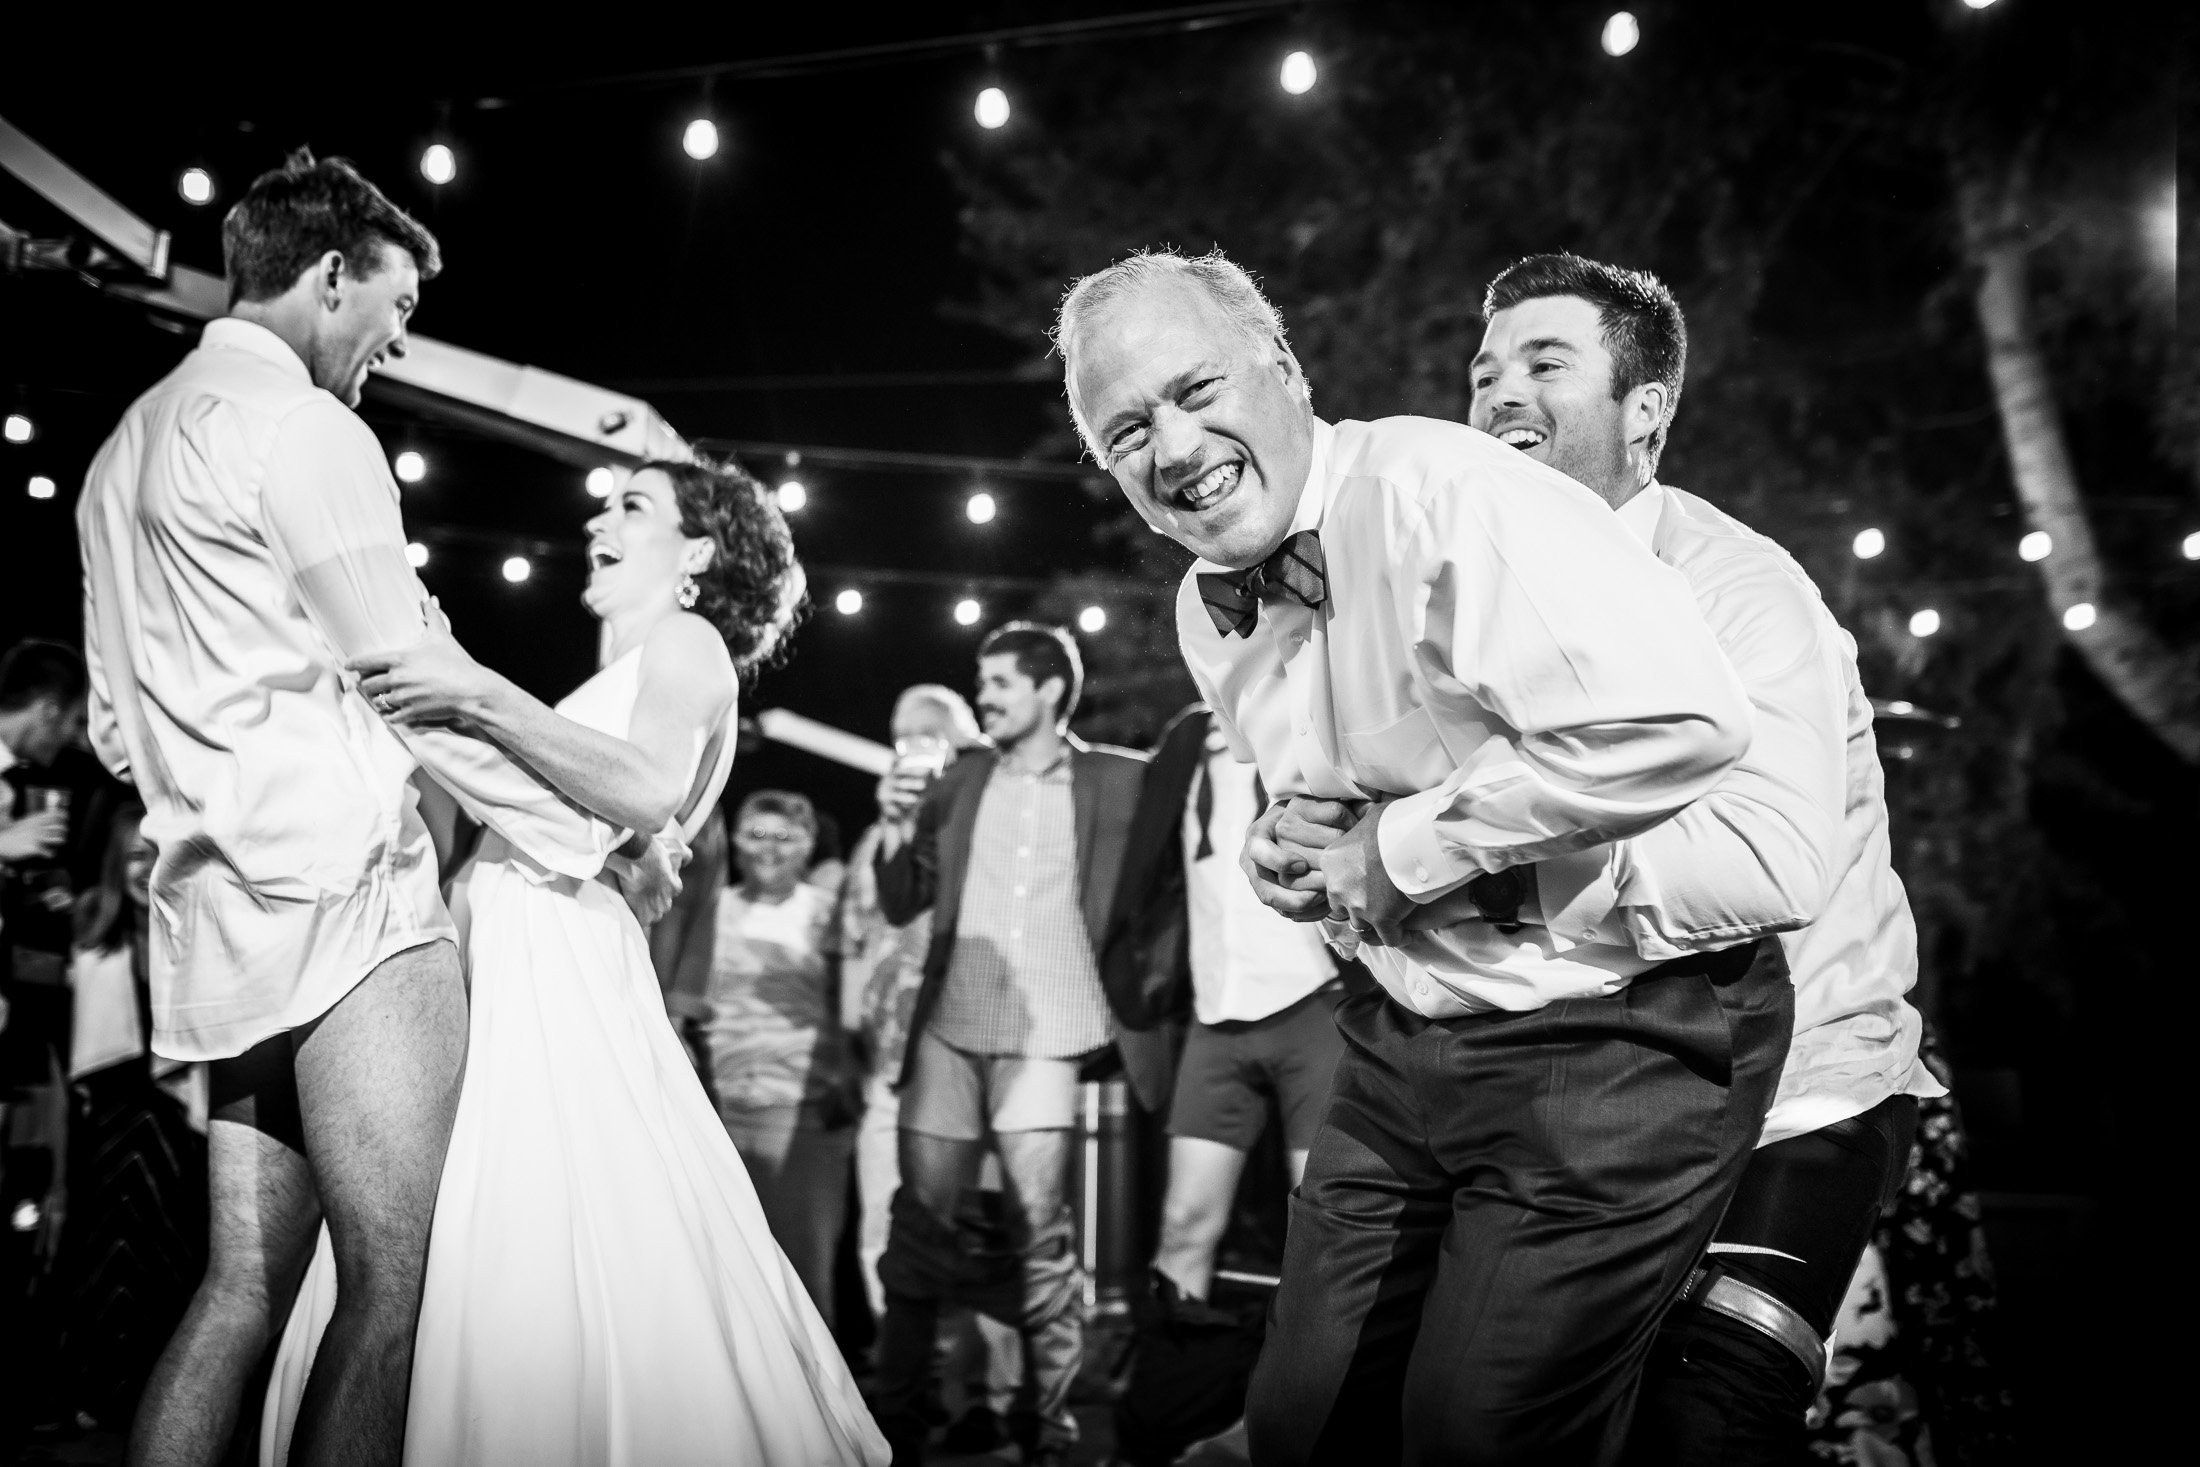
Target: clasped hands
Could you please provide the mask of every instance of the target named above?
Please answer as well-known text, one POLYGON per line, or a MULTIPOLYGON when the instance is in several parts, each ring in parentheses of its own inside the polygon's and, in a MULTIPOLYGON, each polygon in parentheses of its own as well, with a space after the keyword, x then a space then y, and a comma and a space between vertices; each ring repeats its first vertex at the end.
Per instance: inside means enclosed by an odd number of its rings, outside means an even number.
POLYGON ((653 836, 634 835, 606 860, 606 869, 644 930, 663 917, 684 888, 680 873, 692 852, 675 821, 653 836))
POLYGON ((1300 796, 1275 801, 1251 826, 1241 855, 1241 867, 1260 901, 1294 921, 1311 922, 1329 919, 1349 924, 1363 941, 1394 947, 1411 934, 1448 926, 1480 915, 1462 890, 1421 905, 1399 890, 1385 868, 1377 836, 1379 821, 1389 800, 1343 802, 1300 796))

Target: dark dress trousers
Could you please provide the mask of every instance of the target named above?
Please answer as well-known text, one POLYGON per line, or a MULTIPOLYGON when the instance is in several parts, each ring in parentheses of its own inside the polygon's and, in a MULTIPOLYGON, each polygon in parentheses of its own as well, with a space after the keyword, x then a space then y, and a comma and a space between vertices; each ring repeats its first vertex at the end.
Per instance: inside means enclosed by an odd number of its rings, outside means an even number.
MULTIPOLYGON (((1139 800, 1130 820, 1114 906, 1099 958, 1100 976, 1119 1026, 1165 1038, 1172 1057, 1180 1048, 1193 1003, 1185 874, 1181 835, 1183 815, 1193 781, 1203 763, 1211 717, 1205 705, 1196 703, 1179 712, 1165 728, 1151 755, 1139 800)), ((1148 1107, 1154 1114, 1165 1115, 1168 1097, 1164 1094, 1161 1105, 1148 1107)))
POLYGON ((1337 1016, 1348 1045, 1336 1072, 1330 1109, 1291 1209, 1283 1277, 1247 1407, 1254 1464, 1604 1464, 1619 1461, 1646 1361, 1663 1316, 1702 1257, 1758 1137, 1788 1050, 1793 992, 1776 941, 1661 964, 1613 995, 1560 1000, 1541 1009, 1428 1020, 1375 993, 1346 999, 1337 1016))

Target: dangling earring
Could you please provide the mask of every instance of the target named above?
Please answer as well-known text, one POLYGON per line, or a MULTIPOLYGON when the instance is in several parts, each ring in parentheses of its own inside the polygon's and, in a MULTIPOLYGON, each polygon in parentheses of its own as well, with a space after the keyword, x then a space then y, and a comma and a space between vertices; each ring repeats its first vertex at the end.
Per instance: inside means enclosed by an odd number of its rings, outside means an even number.
POLYGON ((699 587, 694 572, 690 571, 684 573, 676 593, 677 603, 682 610, 692 609, 699 597, 699 587))

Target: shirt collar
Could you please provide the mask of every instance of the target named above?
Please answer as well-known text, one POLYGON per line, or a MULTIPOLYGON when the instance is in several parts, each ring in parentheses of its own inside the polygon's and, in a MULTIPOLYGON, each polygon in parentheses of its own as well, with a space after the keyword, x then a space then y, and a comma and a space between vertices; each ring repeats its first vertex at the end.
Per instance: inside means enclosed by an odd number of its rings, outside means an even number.
POLYGON ((4 739, 0 739, 0 776, 3 776, 20 762, 17 757, 4 739))
POLYGON ((234 317, 223 317, 207 322, 201 337, 201 348, 220 348, 246 351, 264 358, 300 381, 311 385, 310 372, 301 358, 280 336, 257 323, 234 317))
MULTIPOLYGON (((1313 421, 1313 427, 1308 470, 1286 538, 1305 530, 1318 530, 1324 520, 1331 495, 1328 467, 1335 431, 1332 425, 1316 417, 1313 421)), ((1202 573, 1231 572, 1229 568, 1202 558, 1195 561, 1193 571, 1202 573)))
POLYGON ((1653 481, 1624 503, 1615 511, 1620 520, 1645 547, 1654 549, 1655 536, 1667 498, 1664 486, 1653 481))

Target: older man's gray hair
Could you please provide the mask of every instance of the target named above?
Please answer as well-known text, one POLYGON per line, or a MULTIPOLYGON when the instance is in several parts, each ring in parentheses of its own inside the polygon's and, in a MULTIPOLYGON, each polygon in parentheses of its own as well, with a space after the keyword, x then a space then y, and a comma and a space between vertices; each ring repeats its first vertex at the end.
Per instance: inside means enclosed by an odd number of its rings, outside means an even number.
MULTIPOLYGON (((1167 248, 1138 251, 1103 269, 1074 281, 1064 294, 1050 338, 1065 364, 1065 388, 1073 377, 1080 338, 1097 314, 1149 284, 1167 280, 1180 281, 1201 290, 1229 321, 1261 347, 1287 338, 1282 319, 1249 273, 1218 249, 1192 258, 1167 248)), ((1097 456, 1073 392, 1069 392, 1070 408, 1080 430, 1097 456)))

